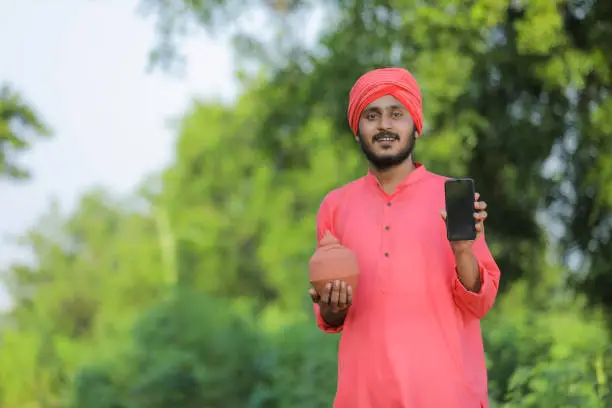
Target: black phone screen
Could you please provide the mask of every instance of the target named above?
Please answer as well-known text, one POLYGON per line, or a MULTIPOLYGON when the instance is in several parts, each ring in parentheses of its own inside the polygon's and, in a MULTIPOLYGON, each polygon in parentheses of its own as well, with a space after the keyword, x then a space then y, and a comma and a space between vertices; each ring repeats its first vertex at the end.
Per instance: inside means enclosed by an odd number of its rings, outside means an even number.
POLYGON ((468 178, 462 178, 458 179, 450 179, 445 182, 445 194, 447 218, 447 237, 449 241, 467 240, 471 240, 475 239, 476 235, 474 213, 474 196, 475 192, 473 179, 468 178))

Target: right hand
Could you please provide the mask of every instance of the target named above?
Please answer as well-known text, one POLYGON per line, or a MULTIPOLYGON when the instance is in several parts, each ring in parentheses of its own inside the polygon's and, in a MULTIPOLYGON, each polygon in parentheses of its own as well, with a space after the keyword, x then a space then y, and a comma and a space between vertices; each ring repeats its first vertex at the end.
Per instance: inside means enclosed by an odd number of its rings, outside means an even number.
POLYGON ((343 281, 337 280, 332 283, 328 283, 322 293, 320 294, 313 288, 309 289, 309 293, 313 302, 319 304, 322 313, 330 312, 335 314, 344 312, 345 313, 351 305, 353 292, 352 287, 343 281))

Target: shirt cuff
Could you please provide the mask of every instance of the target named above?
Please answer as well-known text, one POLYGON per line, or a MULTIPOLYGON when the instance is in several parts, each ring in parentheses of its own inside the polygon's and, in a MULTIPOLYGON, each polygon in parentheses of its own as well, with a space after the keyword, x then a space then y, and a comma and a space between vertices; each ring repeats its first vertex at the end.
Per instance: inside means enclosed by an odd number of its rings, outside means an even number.
POLYGON ((454 289, 456 293, 458 293, 463 296, 468 297, 478 298, 483 296, 485 292, 485 286, 487 285, 488 281, 484 266, 477 259, 477 263, 479 274, 480 284, 480 290, 477 292, 473 292, 467 289, 463 284, 459 278, 457 268, 455 265, 454 289))

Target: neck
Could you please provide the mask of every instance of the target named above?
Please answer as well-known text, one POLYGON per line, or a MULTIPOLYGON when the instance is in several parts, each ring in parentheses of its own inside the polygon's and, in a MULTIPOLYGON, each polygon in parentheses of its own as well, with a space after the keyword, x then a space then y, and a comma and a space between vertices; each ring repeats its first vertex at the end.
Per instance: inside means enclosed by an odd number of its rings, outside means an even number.
POLYGON ((394 192, 396 188, 415 168, 415 166, 411 158, 408 158, 402 163, 388 169, 381 170, 371 167, 372 174, 377 178, 383 189, 388 193, 394 192))

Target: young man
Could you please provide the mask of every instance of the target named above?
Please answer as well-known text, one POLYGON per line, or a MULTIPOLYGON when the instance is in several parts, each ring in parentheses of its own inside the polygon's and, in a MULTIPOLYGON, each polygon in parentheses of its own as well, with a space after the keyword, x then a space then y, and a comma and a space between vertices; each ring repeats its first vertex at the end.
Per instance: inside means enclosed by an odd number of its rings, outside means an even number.
POLYGON ((318 326, 328 334, 342 331, 338 360, 338 384, 334 408, 488 408, 487 378, 480 322, 492 306, 497 295, 500 273, 484 239, 485 202, 475 199, 477 237, 475 241, 449 242, 446 237, 444 183, 446 178, 427 171, 423 165, 412 161, 412 152, 422 130, 423 120, 420 91, 416 81, 407 70, 396 68, 372 70, 359 78, 350 93, 348 113, 350 126, 371 167, 367 175, 329 193, 322 202, 317 217, 317 236, 319 241, 328 230, 357 255, 360 268, 359 284, 355 292, 343 282, 336 281, 322 293, 310 290, 318 326))

